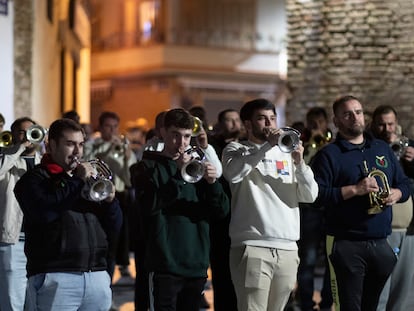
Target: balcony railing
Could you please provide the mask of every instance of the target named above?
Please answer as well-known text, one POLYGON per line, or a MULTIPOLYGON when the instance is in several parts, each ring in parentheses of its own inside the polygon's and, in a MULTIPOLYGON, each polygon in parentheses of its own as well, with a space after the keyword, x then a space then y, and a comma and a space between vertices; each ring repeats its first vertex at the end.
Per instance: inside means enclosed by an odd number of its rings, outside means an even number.
POLYGON ((283 42, 277 40, 272 36, 249 32, 233 30, 220 31, 211 29, 203 30, 170 30, 167 36, 160 32, 154 31, 150 33, 134 32, 130 33, 124 32, 118 32, 106 37, 93 37, 92 42, 92 48, 94 52, 146 46, 156 44, 164 44, 183 45, 214 48, 221 49, 231 49, 250 52, 265 52, 274 53, 281 50, 283 42))

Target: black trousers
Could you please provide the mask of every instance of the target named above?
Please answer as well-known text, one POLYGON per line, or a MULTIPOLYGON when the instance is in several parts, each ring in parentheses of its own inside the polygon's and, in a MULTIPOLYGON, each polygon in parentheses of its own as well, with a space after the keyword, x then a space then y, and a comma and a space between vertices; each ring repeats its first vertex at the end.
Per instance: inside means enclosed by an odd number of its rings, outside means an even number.
POLYGON ((168 274, 154 273, 150 273, 150 287, 153 297, 154 311, 199 311, 200 307, 201 297, 203 291, 206 278, 187 278, 168 274))
POLYGON ((396 263, 397 258, 386 239, 378 239, 376 240, 359 241, 341 240, 335 240, 330 258, 332 264, 335 272, 341 311, 375 311, 377 306, 381 291, 384 286, 396 263))
POLYGON ((210 254, 210 265, 212 273, 212 280, 214 300, 214 311, 237 311, 237 299, 231 277, 229 262, 230 242, 229 232, 230 212, 226 218, 210 223, 210 241, 211 245, 210 254))

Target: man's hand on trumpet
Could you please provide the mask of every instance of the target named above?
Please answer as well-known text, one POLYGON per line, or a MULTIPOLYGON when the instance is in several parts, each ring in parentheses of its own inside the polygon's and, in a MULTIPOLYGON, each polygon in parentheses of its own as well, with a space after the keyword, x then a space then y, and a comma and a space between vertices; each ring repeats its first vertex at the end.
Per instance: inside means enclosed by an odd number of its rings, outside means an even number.
POLYGON ((93 177, 96 175, 96 171, 92 164, 89 162, 78 162, 76 167, 73 171, 74 176, 76 176, 80 178, 84 181, 86 182, 88 178, 93 177))
MULTIPOLYGON (((264 136, 265 134, 266 139, 272 147, 278 145, 280 136, 283 132, 283 130, 282 129, 278 129, 267 127, 263 129, 264 136)), ((303 161, 303 155, 304 149, 302 141, 299 141, 299 143, 297 147, 291 152, 292 157, 294 161, 294 164, 298 165, 299 164, 303 161)))
POLYGON ((394 188, 390 188, 390 192, 388 197, 384 200, 384 203, 388 205, 393 205, 398 202, 401 198, 402 196, 402 192, 398 189, 394 188))
POLYGON ((216 168, 212 163, 208 162, 204 162, 205 169, 204 176, 203 176, 209 184, 213 184, 216 180, 217 176, 217 172, 216 168))
POLYGON ((266 139, 268 142, 272 147, 277 145, 278 143, 279 138, 282 131, 281 129, 277 129, 268 127, 265 127, 263 130, 264 135, 266 139))
POLYGON ((181 169, 183 166, 185 164, 192 160, 193 158, 192 154, 193 150, 191 149, 187 149, 185 150, 179 150, 177 154, 179 155, 178 157, 174 158, 172 158, 176 161, 178 169, 181 169))
POLYGON ((299 144, 295 150, 293 150, 291 154, 294 162, 294 164, 298 165, 299 164, 303 161, 303 155, 304 149, 302 141, 299 141, 299 144))
POLYGON ((132 151, 131 147, 127 138, 123 135, 113 135, 111 140, 112 146, 112 150, 113 150, 116 157, 123 156, 125 161, 127 160, 131 157, 132 151))

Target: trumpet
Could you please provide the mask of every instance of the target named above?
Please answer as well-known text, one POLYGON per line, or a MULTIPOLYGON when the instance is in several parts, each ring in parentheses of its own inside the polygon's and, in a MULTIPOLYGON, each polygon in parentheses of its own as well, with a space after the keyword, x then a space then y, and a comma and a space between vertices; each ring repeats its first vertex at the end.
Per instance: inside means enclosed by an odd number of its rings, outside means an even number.
POLYGON ((40 126, 41 125, 34 124, 27 129, 26 134, 26 139, 33 144, 39 144, 45 140, 48 131, 47 129, 40 126))
POLYGON ((279 137, 278 144, 279 147, 282 152, 289 153, 297 149, 300 143, 300 132, 297 130, 293 128, 289 127, 285 127, 281 128, 282 132, 279 137))
POLYGON ((122 157, 125 153, 128 145, 129 143, 128 139, 123 135, 120 136, 121 143, 115 143, 112 148, 113 150, 113 156, 116 158, 122 157))
MULTIPOLYGON (((112 192, 114 186, 112 182, 113 176, 111 171, 108 165, 103 161, 99 159, 95 159, 88 161, 92 166, 94 170, 94 175, 88 178, 81 192, 82 197, 87 200, 91 201, 98 202, 105 200, 112 192)), ((73 161, 80 165, 80 161, 76 158, 73 161)))
MULTIPOLYGON (((377 181, 379 188, 378 192, 369 192, 370 203, 370 207, 366 212, 371 215, 376 214, 383 212, 386 207, 387 206, 385 202, 386 198, 390 195, 390 188, 386 174, 382 171, 378 169, 374 168, 368 173, 367 177, 375 177, 377 181)), ((368 171, 365 160, 364 162, 365 170, 368 171)))
POLYGON ((184 164, 181 169, 181 173, 182 177, 186 182, 191 183, 196 183, 201 180, 204 175, 205 171, 205 165, 204 163, 206 158, 204 152, 200 148, 196 147, 190 147, 192 148, 184 152, 191 154, 192 160, 184 164))
POLYGON ((397 158, 400 159, 402 155, 403 156, 406 151, 408 146, 409 146, 409 140, 407 137, 400 135, 398 139, 390 144, 390 146, 397 158))
POLYGON ((318 149, 326 144, 331 141, 332 137, 332 135, 331 131, 328 130, 325 135, 317 134, 313 135, 309 140, 308 146, 312 147, 310 148, 318 149))
POLYGON ((203 125, 201 119, 197 117, 193 116, 194 124, 192 131, 192 136, 194 137, 198 136, 202 133, 203 129, 203 125))
POLYGON ((12 133, 9 131, 4 131, 0 133, 0 147, 9 147, 11 146, 13 142, 12 133))

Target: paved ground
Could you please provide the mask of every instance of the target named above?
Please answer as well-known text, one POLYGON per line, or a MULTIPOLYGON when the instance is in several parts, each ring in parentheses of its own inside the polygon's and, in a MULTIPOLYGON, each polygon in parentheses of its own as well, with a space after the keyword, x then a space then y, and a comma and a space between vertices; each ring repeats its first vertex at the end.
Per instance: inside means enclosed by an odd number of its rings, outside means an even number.
MULTIPOLYGON (((115 304, 119 307, 118 311, 134 311, 134 296, 135 266, 132 258, 129 268, 132 277, 121 277, 119 271, 116 269, 114 277, 114 284, 113 288, 114 294, 114 300, 115 304)), ((320 297, 319 292, 321 288, 322 282, 321 276, 323 271, 317 271, 317 276, 315 280, 315 288, 316 290, 314 296, 315 301, 319 301, 320 297)), ((213 304, 213 292, 210 285, 210 288, 205 291, 206 299, 211 307, 208 309, 199 309, 202 310, 214 311, 213 304)), ((406 310, 414 310, 414 294, 409 297, 410 303, 410 307, 406 310)), ((295 311, 299 310, 298 308, 294 308, 295 311)), ((334 311, 334 307, 332 310, 334 311)))

